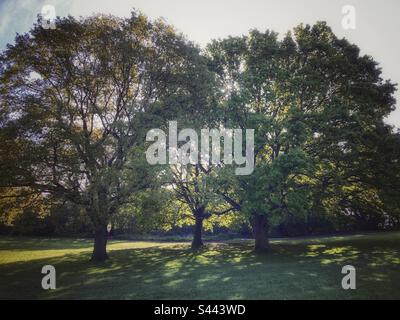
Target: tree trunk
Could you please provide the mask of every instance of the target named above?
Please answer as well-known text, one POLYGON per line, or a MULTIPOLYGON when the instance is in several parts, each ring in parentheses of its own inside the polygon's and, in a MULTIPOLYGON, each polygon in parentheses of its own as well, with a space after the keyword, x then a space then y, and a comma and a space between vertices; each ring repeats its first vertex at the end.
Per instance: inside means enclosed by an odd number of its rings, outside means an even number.
POLYGON ((254 251, 259 252, 264 252, 268 250, 269 246, 268 235, 268 230, 269 228, 266 215, 254 214, 251 221, 252 226, 253 234, 255 241, 254 251))
POLYGON ((109 258, 107 254, 106 248, 108 235, 107 232, 107 225, 106 225, 98 228, 97 228, 95 232, 94 245, 93 251, 91 259, 93 261, 104 261, 108 259, 109 258))
POLYGON ((203 246, 202 237, 203 217, 196 217, 195 220, 194 236, 193 238, 192 245, 192 249, 198 249, 203 246))

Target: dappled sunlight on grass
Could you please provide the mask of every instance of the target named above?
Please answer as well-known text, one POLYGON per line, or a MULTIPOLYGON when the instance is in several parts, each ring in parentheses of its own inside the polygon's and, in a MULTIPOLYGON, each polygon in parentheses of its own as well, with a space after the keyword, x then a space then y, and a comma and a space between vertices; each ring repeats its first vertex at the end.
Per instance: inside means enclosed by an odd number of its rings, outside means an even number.
POLYGON ((93 263, 89 261, 91 250, 91 242, 63 239, 58 242, 40 239, 41 250, 28 248, 37 242, 33 239, 0 239, 0 298, 37 298, 90 299, 94 298, 107 299, 201 299, 311 299, 362 298, 379 297, 400 298, 399 280, 400 247, 399 235, 395 233, 371 235, 327 238, 295 239, 271 241, 271 250, 265 254, 252 253, 252 241, 231 241, 224 243, 209 243, 199 251, 191 252, 189 243, 129 242, 111 241, 109 248, 110 260, 103 263, 93 263), (46 264, 55 265, 57 272, 57 289, 53 291, 45 291, 40 288, 41 266, 46 264), (341 267, 346 264, 353 264, 357 270, 357 290, 342 290, 340 285, 342 277, 341 267))
POLYGON ((311 251, 315 251, 321 249, 326 248, 326 245, 308 245, 307 248, 311 251))
POLYGON ((383 266, 387 264, 398 265, 400 265, 400 257, 399 250, 389 249, 385 249, 381 248, 380 250, 375 250, 371 252, 372 259, 371 257, 372 262, 369 263, 370 266, 378 267, 383 266))
POLYGON ((360 253, 360 251, 351 246, 328 247, 325 245, 321 245, 315 246, 308 246, 309 250, 302 256, 316 258, 321 258, 321 264, 325 265, 333 263, 342 263, 346 261, 349 262, 357 259, 357 258, 360 253))
POLYGON ((345 247, 334 247, 330 249, 327 249, 322 252, 323 254, 332 255, 344 254, 349 255, 355 255, 359 253, 361 253, 353 248, 355 247, 347 246, 345 247))

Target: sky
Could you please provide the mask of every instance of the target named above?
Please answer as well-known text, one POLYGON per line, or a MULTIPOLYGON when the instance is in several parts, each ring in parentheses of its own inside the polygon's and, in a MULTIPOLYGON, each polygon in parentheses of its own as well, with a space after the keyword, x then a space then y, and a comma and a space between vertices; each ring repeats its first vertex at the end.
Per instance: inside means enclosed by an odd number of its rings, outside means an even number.
MULTIPOLYGON (((399 32, 400 28, 400 0, 394 0, 238 0, 100 0, 0 0, 0 50, 4 49, 7 43, 12 43, 16 33, 27 32, 42 10, 44 5, 53 5, 57 16, 86 16, 95 13, 113 14, 121 17, 128 16, 134 7, 153 19, 162 17, 168 22, 172 24, 189 39, 203 46, 213 39, 223 38, 229 35, 235 36, 245 34, 251 29, 256 28, 262 31, 270 29, 282 34, 301 23, 313 24, 317 21, 326 21, 331 27, 337 36, 346 38, 360 47, 361 53, 370 55, 381 65, 383 79, 389 79, 394 83, 400 83, 400 65, 398 61, 400 54, 399 32), (342 21, 349 12, 342 13, 342 7, 349 4, 355 8, 355 29, 347 29, 343 27, 342 21)), ((397 109, 385 120, 390 124, 400 128, 400 92, 396 92, 397 109)))

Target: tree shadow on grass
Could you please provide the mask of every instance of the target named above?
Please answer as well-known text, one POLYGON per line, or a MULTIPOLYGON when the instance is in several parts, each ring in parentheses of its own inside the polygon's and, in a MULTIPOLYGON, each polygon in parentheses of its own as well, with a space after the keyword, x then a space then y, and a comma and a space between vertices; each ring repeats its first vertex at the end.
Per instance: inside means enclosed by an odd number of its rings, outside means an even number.
MULTIPOLYGON (((324 244, 311 244, 295 245, 273 244, 270 253, 259 255, 251 251, 251 243, 214 243, 197 252, 190 251, 189 244, 180 244, 142 248, 110 250, 111 260, 101 263, 89 262, 90 252, 84 252, 26 262, 18 262, 0 265, 0 298, 5 299, 21 298, 26 299, 241 299, 295 299, 354 298, 383 297, 385 293, 371 292, 369 285, 373 282, 376 288, 386 290, 389 281, 399 280, 398 264, 399 254, 392 248, 372 247, 344 242, 324 244), (340 285, 342 276, 341 268, 345 264, 352 264, 359 268, 359 290, 352 292, 342 290, 340 285), (48 291, 41 289, 41 267, 46 264, 55 265, 57 272, 57 289, 48 291)), ((393 285, 389 288, 395 296, 400 297, 400 292, 393 285)))

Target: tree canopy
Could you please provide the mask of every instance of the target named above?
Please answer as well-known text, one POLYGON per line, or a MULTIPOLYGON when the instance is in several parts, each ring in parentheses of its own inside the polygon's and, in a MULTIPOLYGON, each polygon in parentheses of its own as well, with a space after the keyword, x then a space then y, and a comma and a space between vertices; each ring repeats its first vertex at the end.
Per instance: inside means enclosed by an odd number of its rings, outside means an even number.
MULTIPOLYGON (((311 26, 298 26, 280 41, 277 34, 271 31, 261 32, 253 29, 248 36, 230 38, 212 42, 207 48, 211 68, 218 76, 224 94, 220 102, 228 115, 227 123, 234 123, 244 127, 256 128, 256 141, 255 150, 256 168, 253 175, 240 177, 234 176, 223 185, 223 194, 251 218, 256 239, 256 249, 264 250, 267 245, 265 230, 290 215, 304 215, 322 202, 325 210, 340 211, 375 210, 380 200, 377 194, 382 186, 374 173, 374 161, 381 156, 374 146, 382 144, 375 139, 391 139, 391 129, 382 121, 394 108, 395 101, 393 97, 395 86, 388 81, 383 81, 377 64, 370 56, 361 56, 358 47, 343 39, 338 39, 327 25, 322 22, 311 26)), ((392 152, 390 162, 397 161, 392 152)))
POLYGON ((233 212, 250 222, 255 239, 255 249, 262 251, 268 248, 268 232, 273 227, 297 218, 310 221, 322 215, 351 218, 366 229, 370 223, 384 226, 399 223, 400 137, 383 119, 395 108, 395 84, 382 79, 379 65, 371 56, 361 55, 357 46, 337 37, 323 21, 312 25, 300 25, 280 39, 276 32, 251 30, 248 35, 212 41, 203 51, 161 20, 151 21, 142 14, 133 11, 129 18, 100 15, 77 19, 72 17, 57 18, 55 30, 43 29, 38 21, 27 34, 19 34, 0 56, 0 170, 1 206, 19 207, 10 198, 25 197, 28 205, 35 199, 50 203, 59 212, 67 215, 80 211, 75 221, 83 221, 81 213, 89 220, 95 237, 92 260, 106 260, 107 228, 110 223, 122 228, 134 221, 141 221, 143 231, 174 218, 170 211, 187 211, 195 224, 193 248, 201 247, 203 220, 233 212), (237 166, 221 162, 204 164, 201 160, 183 165, 151 165, 146 161, 147 133, 154 128, 167 129, 169 121, 177 121, 182 128, 228 128, 255 129, 254 157, 256 166, 250 175, 236 175, 237 166))

